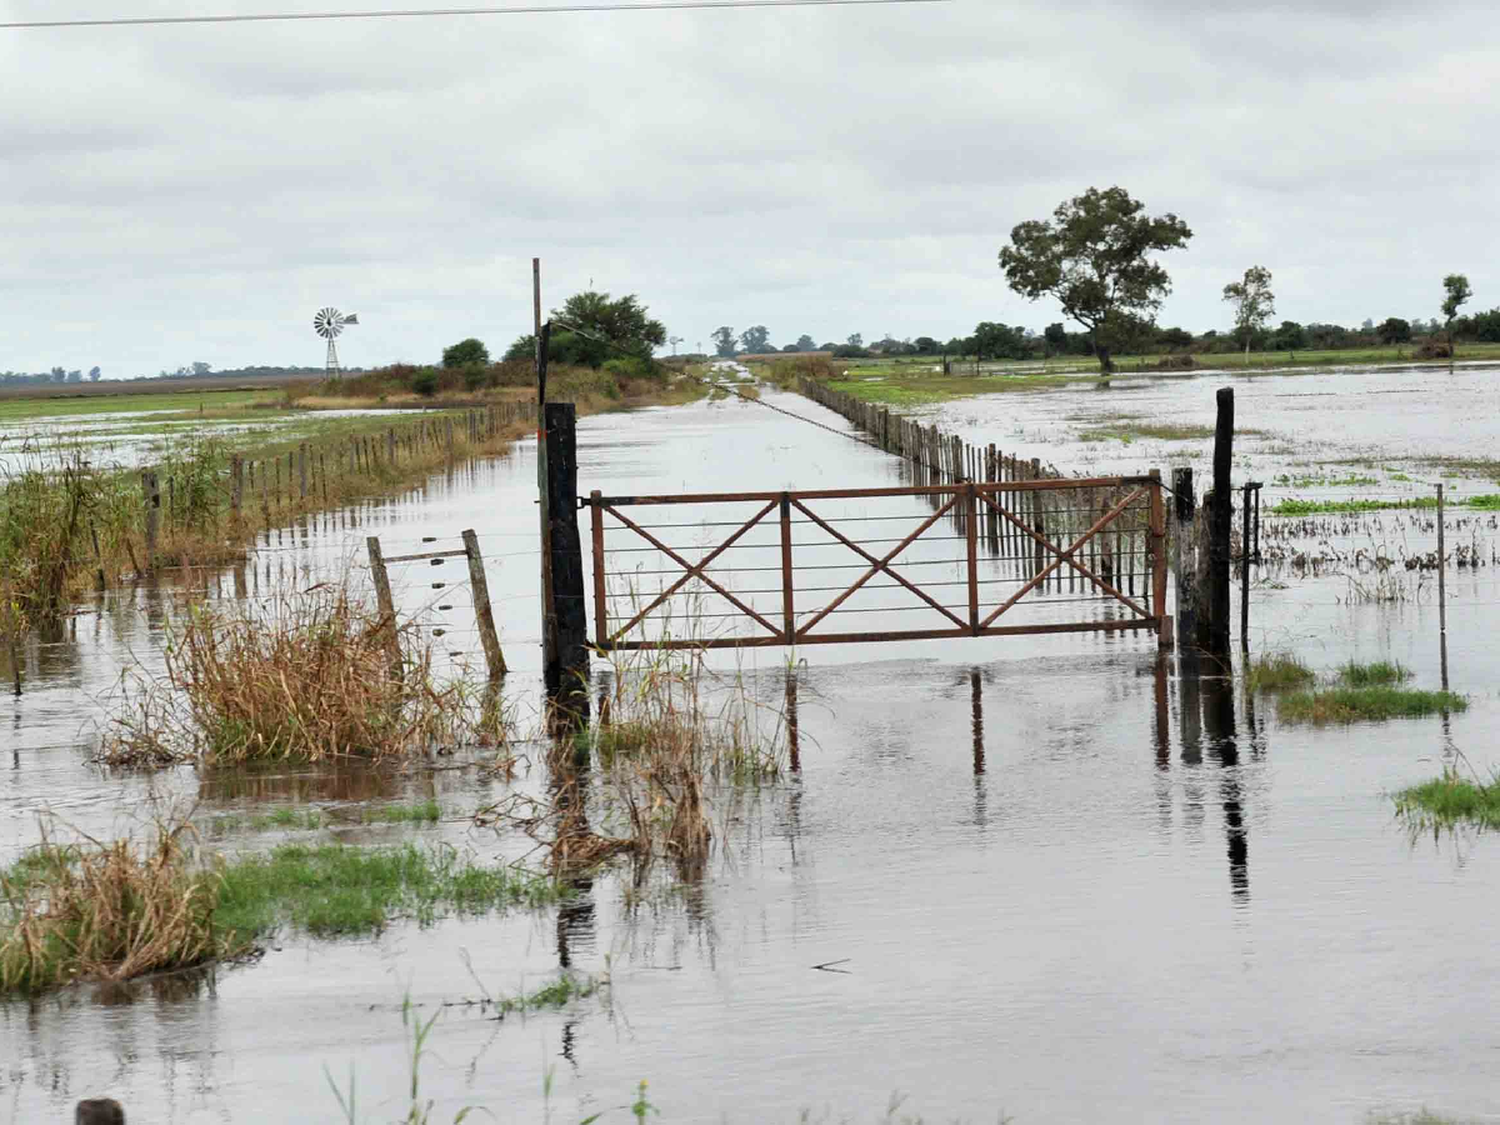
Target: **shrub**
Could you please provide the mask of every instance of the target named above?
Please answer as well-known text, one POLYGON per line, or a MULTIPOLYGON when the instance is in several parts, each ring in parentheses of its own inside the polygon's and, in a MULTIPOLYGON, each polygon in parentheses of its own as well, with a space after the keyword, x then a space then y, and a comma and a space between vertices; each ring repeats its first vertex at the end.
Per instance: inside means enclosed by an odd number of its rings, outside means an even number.
POLYGON ((437 373, 431 370, 424 370, 415 375, 411 381, 412 390, 420 396, 430 398, 436 395, 439 387, 439 381, 437 373))
POLYGON ((468 338, 443 350, 442 361, 444 368, 463 368, 472 365, 488 365, 490 359, 487 347, 477 338, 468 338))

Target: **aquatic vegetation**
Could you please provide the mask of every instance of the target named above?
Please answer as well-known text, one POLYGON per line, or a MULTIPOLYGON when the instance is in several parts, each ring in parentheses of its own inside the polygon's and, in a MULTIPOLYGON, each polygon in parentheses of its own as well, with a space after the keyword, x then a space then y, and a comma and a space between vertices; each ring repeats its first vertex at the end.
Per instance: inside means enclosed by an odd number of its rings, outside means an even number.
POLYGON ((332 810, 315 807, 283 806, 262 814, 250 816, 221 816, 208 821, 203 827, 219 832, 234 831, 313 830, 345 824, 433 824, 442 818, 442 808, 436 800, 372 807, 342 808, 332 810))
POLYGON ((357 603, 345 588, 321 587, 303 594, 274 599, 264 611, 243 605, 224 610, 195 606, 177 626, 166 652, 166 680, 141 686, 107 730, 101 760, 116 765, 166 763, 190 759, 226 762, 291 758, 313 762, 352 757, 375 761, 421 755, 462 740, 503 741, 506 730, 482 704, 476 716, 474 701, 460 683, 441 687, 434 679, 431 650, 419 646, 413 629, 391 621, 357 603))
POLYGON ((1281 501, 1269 509, 1270 515, 1298 517, 1331 514, 1351 514, 1391 510, 1434 509, 1438 506, 1435 496, 1403 499, 1317 500, 1319 501, 1292 498, 1281 501))
POLYGON ((421 848, 411 842, 395 847, 367 849, 337 844, 308 845, 289 842, 265 854, 243 855, 218 867, 219 889, 215 925, 245 943, 283 926, 316 936, 341 936, 376 933, 398 918, 412 918, 426 926, 445 913, 476 914, 517 905, 532 907, 556 901, 565 893, 553 880, 523 870, 500 866, 480 866, 450 847, 421 848))
POLYGON ((1278 691, 1298 687, 1312 682, 1315 678, 1313 671, 1290 653, 1276 652, 1253 660, 1246 675, 1246 686, 1251 691, 1278 691))
POLYGON ((1429 691, 1382 686, 1353 687, 1333 686, 1283 695, 1278 700, 1278 715, 1288 722, 1335 723, 1346 724, 1358 721, 1382 721, 1394 718, 1415 718, 1443 712, 1467 710, 1468 697, 1444 691, 1429 691))
POLYGON ((1500 828, 1500 779, 1493 779, 1487 784, 1461 776, 1449 769, 1441 778, 1407 788, 1394 796, 1397 814, 1415 829, 1448 828, 1463 824, 1489 829, 1500 828))
POLYGON ((1340 681, 1352 687, 1364 687, 1396 684, 1411 679, 1413 672, 1398 662, 1384 661, 1362 664, 1351 660, 1340 668, 1339 673, 1340 681))

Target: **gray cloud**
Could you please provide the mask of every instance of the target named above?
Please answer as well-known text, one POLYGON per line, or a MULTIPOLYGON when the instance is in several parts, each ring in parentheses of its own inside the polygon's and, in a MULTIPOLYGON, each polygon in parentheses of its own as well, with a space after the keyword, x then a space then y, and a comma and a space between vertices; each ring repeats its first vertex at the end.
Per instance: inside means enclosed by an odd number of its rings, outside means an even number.
MULTIPOLYGON (((543 256, 552 301, 586 284, 635 293, 692 345, 718 324, 768 324, 775 339, 963 333, 981 318, 1043 326, 1059 314, 1007 291, 994 260, 1011 227, 1090 185, 1125 185, 1154 211, 1175 210, 1197 233, 1188 251, 1167 256, 1175 285, 1162 320, 1204 329, 1225 322, 1219 289, 1253 262, 1274 270, 1282 316, 1348 321, 1433 310, 1442 273, 1467 270, 1480 305, 1500 304, 1497 237, 1487 219, 1498 183, 1490 76, 1500 60, 1500 31, 1479 4, 1421 10, 1395 3, 1054 5, 963 0, 938 8, 631 14, 0 34, 0 238, 0 368, 101 365, 116 375, 187 363, 318 362, 320 345, 307 328, 313 309, 332 302, 363 314, 345 349, 350 362, 432 359, 446 342, 476 333, 500 347, 529 324, 529 257, 543 256)), ((0 0, 5 18, 88 15, 84 0, 0 0)), ((142 0, 131 12, 181 12, 180 1, 142 0)), ((269 0, 227 0, 215 10, 262 10, 269 0)))

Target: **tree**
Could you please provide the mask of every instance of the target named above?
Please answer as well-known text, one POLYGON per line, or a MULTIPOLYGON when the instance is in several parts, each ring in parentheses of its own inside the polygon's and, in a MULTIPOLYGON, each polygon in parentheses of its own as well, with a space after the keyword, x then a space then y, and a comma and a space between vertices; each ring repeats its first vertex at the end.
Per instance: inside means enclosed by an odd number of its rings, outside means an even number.
POLYGON ((916 354, 927 356, 939 354, 941 348, 940 343, 934 338, 927 336, 919 336, 913 342, 916 354))
POLYGON ((794 349, 799 352, 809 352, 818 350, 816 343, 810 335, 804 334, 798 338, 794 349))
POLYGON ((1023 328, 982 321, 976 328, 973 339, 975 354, 979 359, 1000 358, 1022 359, 1029 358, 1031 349, 1023 328))
POLYGON ((1453 338, 1452 327, 1459 310, 1472 296, 1472 291, 1466 275, 1458 274, 1450 274, 1444 278, 1445 299, 1440 307, 1446 319, 1446 333, 1450 360, 1453 355, 1453 338))
POLYGON ((1194 337, 1191 333, 1179 327, 1174 327, 1161 330, 1157 335, 1156 342, 1161 346, 1168 348, 1186 349, 1191 347, 1194 342, 1194 337))
POLYGON ((736 344, 737 339, 731 326, 722 326, 710 334, 715 344, 716 353, 719 358, 733 359, 737 352, 736 344))
POLYGON ((1410 342, 1411 337, 1411 327, 1409 322, 1401 318, 1390 317, 1380 325, 1376 331, 1381 343, 1388 345, 1410 342))
POLYGON ((91 382, 95 382, 99 381, 102 375, 101 368, 96 365, 90 369, 88 376, 91 382))
POLYGON ((1058 301, 1066 315, 1088 328, 1103 372, 1115 370, 1110 355, 1117 323, 1123 314, 1150 317, 1170 291, 1170 277, 1148 254, 1183 247, 1193 232, 1171 212, 1156 218, 1143 214, 1144 205, 1117 186, 1101 191, 1092 187, 1082 194, 1057 206, 1052 221, 1026 221, 1013 228, 1010 245, 1001 249, 998 261, 1012 289, 1033 301, 1048 294, 1058 301))
POLYGON ((491 359, 487 348, 478 338, 468 338, 443 350, 442 357, 443 368, 452 369, 487 365, 491 359))
POLYGON ((1262 331, 1274 313, 1274 296, 1270 287, 1272 278, 1271 272, 1262 266, 1252 266, 1246 270, 1241 281, 1228 284, 1223 288, 1223 299, 1234 306, 1235 337, 1243 343, 1247 365, 1252 340, 1256 333, 1262 331))
POLYGON ((1270 345, 1274 350, 1293 352, 1306 349, 1307 344, 1307 335, 1302 325, 1292 321, 1283 321, 1279 329, 1273 337, 1270 345))
POLYGON ((846 338, 846 345, 851 348, 858 349, 863 348, 863 337, 861 333, 855 333, 846 338))
POLYGON ((206 362, 198 361, 194 361, 191 366, 193 375, 200 377, 206 376, 212 372, 212 366, 206 362))
POLYGON ((739 338, 744 350, 747 354, 760 354, 769 350, 769 330, 763 325, 756 325, 744 331, 739 338))

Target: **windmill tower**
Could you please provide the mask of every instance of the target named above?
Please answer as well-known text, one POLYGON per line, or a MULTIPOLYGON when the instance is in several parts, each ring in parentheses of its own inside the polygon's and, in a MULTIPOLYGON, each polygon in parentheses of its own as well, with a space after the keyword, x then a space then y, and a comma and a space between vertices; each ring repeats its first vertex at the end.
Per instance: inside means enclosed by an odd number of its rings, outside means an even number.
POLYGON ((327 340, 327 361, 326 372, 329 379, 339 378, 340 369, 336 345, 336 340, 346 326, 359 324, 358 318, 356 314, 344 315, 334 308, 328 307, 319 311, 314 318, 314 327, 317 334, 327 340))

